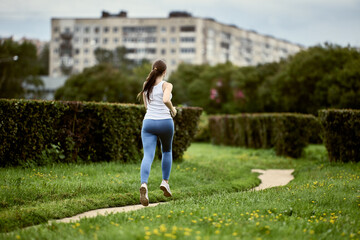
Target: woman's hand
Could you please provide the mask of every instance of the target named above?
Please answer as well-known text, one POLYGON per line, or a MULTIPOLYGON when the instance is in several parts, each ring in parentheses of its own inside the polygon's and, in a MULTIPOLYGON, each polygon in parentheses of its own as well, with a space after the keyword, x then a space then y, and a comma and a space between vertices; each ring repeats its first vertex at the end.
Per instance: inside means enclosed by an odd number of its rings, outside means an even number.
POLYGON ((174 118, 176 116, 177 112, 176 108, 174 107, 173 106, 170 112, 172 117, 174 118))

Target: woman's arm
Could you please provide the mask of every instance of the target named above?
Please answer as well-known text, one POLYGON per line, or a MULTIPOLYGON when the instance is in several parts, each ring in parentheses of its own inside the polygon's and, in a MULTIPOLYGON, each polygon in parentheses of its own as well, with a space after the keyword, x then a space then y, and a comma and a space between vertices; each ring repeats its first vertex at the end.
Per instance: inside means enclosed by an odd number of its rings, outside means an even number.
MULTIPOLYGON (((142 95, 145 108, 146 110, 147 108, 146 95, 143 91, 143 94, 142 95)), ((144 85, 145 87, 146 82, 144 82, 143 87, 144 89, 144 85)))
POLYGON ((175 116, 177 112, 175 108, 175 106, 174 108, 170 99, 170 97, 173 87, 174 86, 170 83, 165 82, 164 84, 165 86, 163 97, 163 101, 166 106, 167 106, 171 113, 172 117, 176 117, 175 116))

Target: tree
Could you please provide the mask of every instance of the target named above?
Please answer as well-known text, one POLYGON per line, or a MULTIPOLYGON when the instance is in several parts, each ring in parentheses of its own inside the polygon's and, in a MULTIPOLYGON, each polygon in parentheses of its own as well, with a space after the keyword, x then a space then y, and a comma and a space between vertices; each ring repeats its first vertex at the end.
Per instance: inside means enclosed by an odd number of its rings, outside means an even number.
POLYGON ((24 97, 25 92, 24 85, 34 85, 35 87, 43 84, 40 78, 38 78, 39 70, 39 65, 37 59, 37 53, 35 45, 27 41, 26 41, 21 44, 15 42, 11 39, 7 39, 7 40, 0 42, 0 98, 19 98, 24 97))
POLYGON ((125 73, 115 67, 109 63, 102 63, 89 68, 84 69, 82 73, 74 75, 67 79, 63 87, 59 88, 55 93, 55 100, 98 101, 116 102, 131 103, 136 103, 136 95, 141 91, 142 85, 145 80, 147 75, 151 69, 151 64, 147 61, 143 61, 140 65, 132 69, 130 73, 125 73))
POLYGON ((42 50, 38 59, 39 65, 40 65, 39 74, 42 75, 49 75, 49 44, 47 43, 42 50))

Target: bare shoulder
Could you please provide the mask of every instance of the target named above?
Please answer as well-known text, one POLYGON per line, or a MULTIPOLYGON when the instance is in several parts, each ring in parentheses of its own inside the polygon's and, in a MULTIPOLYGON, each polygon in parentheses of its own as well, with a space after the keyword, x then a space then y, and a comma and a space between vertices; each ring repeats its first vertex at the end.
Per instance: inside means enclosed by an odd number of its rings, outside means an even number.
POLYGON ((166 88, 170 87, 172 90, 173 86, 172 84, 168 82, 164 82, 164 84, 163 84, 165 88, 166 88))

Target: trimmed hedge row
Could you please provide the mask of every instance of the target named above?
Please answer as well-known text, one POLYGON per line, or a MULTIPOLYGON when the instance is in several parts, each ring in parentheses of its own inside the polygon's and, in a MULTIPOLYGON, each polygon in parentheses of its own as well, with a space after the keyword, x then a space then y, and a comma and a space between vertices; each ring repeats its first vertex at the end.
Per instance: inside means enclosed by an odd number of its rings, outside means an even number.
POLYGON ((348 161, 359 162, 360 160, 360 110, 344 109, 329 109, 325 110, 319 110, 319 117, 323 127, 324 139, 325 145, 327 149, 330 161, 335 162, 350 162, 348 161))
POLYGON ((255 114, 221 115, 209 117, 209 127, 212 143, 235 146, 242 146, 252 148, 270 148, 274 147, 277 155, 289 156, 296 158, 301 156, 303 149, 308 143, 309 138, 311 134, 311 125, 314 125, 317 120, 313 115, 290 113, 257 113, 255 114))
MULTIPOLYGON (((82 102, 45 101, 29 100, 14 100, 0 99, 0 167, 22 165, 31 162, 38 164, 44 164, 51 158, 50 162, 70 162, 111 161, 118 160, 123 162, 140 161, 142 157, 141 129, 143 117, 146 111, 142 105, 129 104, 82 102)), ((173 149, 173 160, 180 160, 184 152, 191 143, 197 128, 197 124, 202 108, 178 108, 178 115, 174 118, 175 130, 173 149)))

